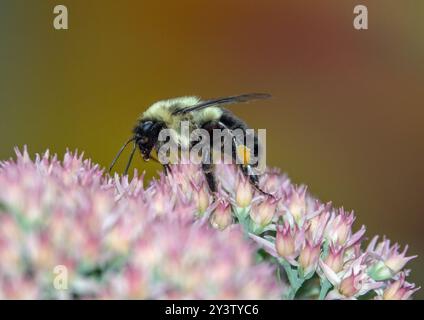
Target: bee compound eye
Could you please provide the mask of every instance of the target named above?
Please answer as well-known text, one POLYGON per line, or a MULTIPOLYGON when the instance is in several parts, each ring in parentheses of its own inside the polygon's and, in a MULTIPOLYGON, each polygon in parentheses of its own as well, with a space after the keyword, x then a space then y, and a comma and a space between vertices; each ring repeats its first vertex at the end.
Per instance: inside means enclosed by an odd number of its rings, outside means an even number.
POLYGON ((142 123, 141 127, 143 131, 149 131, 153 125, 153 122, 151 121, 147 121, 143 123, 142 123))

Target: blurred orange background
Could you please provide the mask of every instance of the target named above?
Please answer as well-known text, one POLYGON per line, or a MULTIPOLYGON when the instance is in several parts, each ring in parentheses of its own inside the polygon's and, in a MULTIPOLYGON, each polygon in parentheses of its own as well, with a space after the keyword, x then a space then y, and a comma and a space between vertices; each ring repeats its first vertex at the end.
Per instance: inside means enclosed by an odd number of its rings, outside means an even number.
MULTIPOLYGON (((424 125, 424 0, 394 0, 352 1, 348 0, 234 1, 136 1, 72 0, 40 1, 0 0, 0 137, 0 160, 13 156, 13 147, 27 144, 31 153, 40 152, 47 148, 62 155, 66 148, 82 150, 96 162, 106 167, 128 135, 138 115, 156 100, 183 95, 196 95, 207 98, 257 91, 272 93, 273 100, 232 107, 233 111, 247 121, 252 128, 267 128, 267 162, 287 172, 295 183, 306 183, 311 192, 323 200, 356 212, 356 228, 365 223, 368 237, 376 234, 385 235, 403 245, 410 244, 410 253, 421 255, 410 264, 412 271, 411 280, 422 286, 424 278, 424 214, 424 125), (53 28, 53 7, 58 4, 67 5, 69 12, 69 30, 59 32, 53 28), (358 4, 367 5, 369 12, 369 30, 356 31, 353 27, 353 7, 358 4)), ((150 178, 160 167, 153 163, 142 163, 139 157, 135 167, 146 171, 150 178)), ((122 171, 125 160, 116 168, 122 171)), ((423 290, 415 297, 424 298, 423 290)))

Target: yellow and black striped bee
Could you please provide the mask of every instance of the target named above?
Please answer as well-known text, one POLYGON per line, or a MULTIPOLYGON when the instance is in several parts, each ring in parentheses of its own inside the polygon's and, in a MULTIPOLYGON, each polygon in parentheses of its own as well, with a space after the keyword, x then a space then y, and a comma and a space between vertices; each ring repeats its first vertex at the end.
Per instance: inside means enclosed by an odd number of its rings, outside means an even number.
MULTIPOLYGON (((210 133, 211 137, 214 129, 226 130, 230 135, 233 145, 231 157, 236 160, 241 149, 244 152, 253 152, 254 157, 258 155, 258 138, 256 134, 253 136, 254 144, 253 150, 247 148, 243 149, 244 143, 231 134, 236 129, 246 132, 248 128, 245 122, 228 110, 222 107, 231 104, 247 102, 253 100, 270 98, 270 94, 257 93, 239 95, 207 100, 202 101, 200 98, 192 96, 182 97, 167 100, 159 101, 150 106, 142 115, 139 119, 133 131, 133 135, 122 147, 111 164, 110 171, 122 152, 129 143, 133 142, 133 148, 125 170, 126 175, 137 147, 138 147, 145 161, 154 158, 151 154, 154 149, 158 152, 161 144, 158 138, 162 129, 170 129, 174 134, 172 138, 176 144, 183 148, 190 148, 197 143, 191 140, 179 134, 182 121, 187 121, 191 129, 203 129, 210 133)), ((262 193, 267 194, 260 189, 258 175, 254 173, 254 165, 243 160, 239 165, 242 173, 256 189, 262 193)), ((202 168, 210 190, 215 193, 217 189, 213 161, 203 161, 202 168)), ((163 165, 166 173, 169 169, 169 164, 163 165)), ((213 157, 210 153, 209 157, 213 157)))

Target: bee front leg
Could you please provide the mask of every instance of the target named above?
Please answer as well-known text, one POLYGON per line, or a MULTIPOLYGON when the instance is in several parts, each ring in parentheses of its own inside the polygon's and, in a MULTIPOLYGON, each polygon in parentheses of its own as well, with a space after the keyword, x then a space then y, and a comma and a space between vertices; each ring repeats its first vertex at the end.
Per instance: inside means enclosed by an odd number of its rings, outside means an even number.
POLYGON ((162 163, 160 160, 161 158, 159 154, 160 154, 160 148, 162 145, 158 143, 155 147, 156 152, 157 156, 157 158, 153 157, 150 158, 156 162, 162 164, 162 165, 164 172, 165 176, 168 176, 171 171, 171 168, 169 163, 162 163))

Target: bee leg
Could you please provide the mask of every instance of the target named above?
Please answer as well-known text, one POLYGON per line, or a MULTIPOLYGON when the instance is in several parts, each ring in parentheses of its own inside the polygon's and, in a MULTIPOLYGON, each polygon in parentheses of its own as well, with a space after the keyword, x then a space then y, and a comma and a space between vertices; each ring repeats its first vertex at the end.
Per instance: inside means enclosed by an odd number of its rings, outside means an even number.
POLYGON ((169 165, 167 164, 163 164, 163 165, 165 176, 169 176, 168 175, 170 171, 171 170, 169 165))
MULTIPOLYGON (((236 137, 226 124, 220 121, 212 121, 205 124, 202 128, 208 130, 211 134, 213 129, 217 129, 226 130, 230 136, 232 144, 232 152, 231 156, 235 164, 236 164, 240 167, 242 172, 245 177, 254 188, 262 194, 267 196, 274 197, 274 196, 262 190, 259 186, 259 180, 258 176, 254 171, 252 165, 239 164, 237 152, 237 147, 239 144, 236 137)), ((215 177, 211 165, 203 164, 203 170, 207 179, 210 189, 215 195, 216 191, 216 186, 215 177)), ((257 149, 256 140, 254 149, 257 149)), ((212 151, 213 146, 211 146, 212 151)))
MULTIPOLYGON (((151 159, 152 159, 156 162, 162 164, 163 169, 165 176, 168 176, 171 171, 170 165, 167 163, 163 163, 159 161, 156 157, 152 157, 151 155, 151 159)), ((155 146, 155 150, 158 158, 160 159, 159 153, 160 147, 162 145, 158 144, 155 146)))
MULTIPOLYGON (((255 173, 252 166, 248 164, 238 164, 243 174, 248 180, 253 187, 262 194, 271 197, 275 198, 274 197, 273 195, 262 190, 259 185, 259 178, 257 174, 255 174, 255 173)), ((236 138, 231 132, 231 130, 229 130, 231 136, 232 142, 232 156, 234 163, 238 163, 237 149, 238 143, 236 138)), ((226 125, 219 121, 219 125, 221 129, 229 129, 226 125)), ((255 142, 255 145, 254 149, 257 149, 257 142, 255 142)))
POLYGON ((202 164, 202 169, 204 174, 210 190, 212 194, 216 194, 217 189, 216 186, 216 181, 214 171, 214 165, 210 163, 208 164, 202 164))
POLYGON ((258 175, 255 174, 251 166, 249 165, 239 165, 240 168, 245 178, 248 179, 248 180, 253 187, 262 194, 266 196, 268 196, 274 198, 274 196, 273 195, 262 190, 259 185, 259 180, 258 175))

